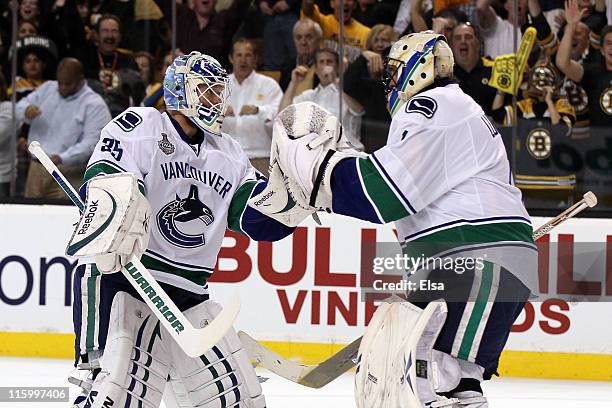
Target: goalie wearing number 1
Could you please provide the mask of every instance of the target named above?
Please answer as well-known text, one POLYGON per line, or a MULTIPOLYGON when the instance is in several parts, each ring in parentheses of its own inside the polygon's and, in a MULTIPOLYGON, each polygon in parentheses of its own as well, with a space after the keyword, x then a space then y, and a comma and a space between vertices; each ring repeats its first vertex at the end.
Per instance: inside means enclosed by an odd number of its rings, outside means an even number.
POLYGON ((383 303, 375 313, 360 344, 355 381, 355 396, 358 407, 379 408, 469 407, 483 408, 488 406, 480 384, 496 373, 500 356, 513 324, 531 293, 537 293, 536 269, 538 253, 533 241, 531 220, 522 203, 520 190, 513 185, 512 174, 501 137, 481 108, 453 82, 453 56, 445 38, 432 32, 409 34, 393 44, 386 61, 384 79, 392 121, 386 146, 370 155, 359 153, 345 142, 337 119, 318 106, 307 103, 292 105, 280 112, 274 124, 270 182, 264 191, 249 201, 249 205, 272 216, 286 205, 286 191, 300 208, 288 225, 295 225, 312 212, 326 211, 377 223, 394 222, 404 254, 447 259, 474 258, 470 268, 425 268, 417 271, 412 277, 443 285, 444 291, 417 290, 408 294, 406 302, 383 303))
POLYGON ((246 353, 233 329, 218 344, 198 358, 188 357, 167 332, 119 270, 132 253, 138 257, 194 327, 203 327, 220 312, 220 305, 209 299, 207 280, 213 273, 226 228, 246 235, 255 240, 276 241, 292 233, 292 228, 247 206, 247 200, 265 188, 267 180, 255 171, 239 144, 220 129, 229 93, 229 76, 215 59, 196 52, 176 58, 166 72, 163 87, 167 112, 161 113, 153 108, 135 107, 127 109, 104 127, 85 174, 81 195, 87 206, 66 251, 81 257, 75 278, 74 320, 78 366, 91 372, 87 379, 70 379, 84 389, 73 407, 159 407, 163 396, 166 407, 266 407, 258 379, 246 353))

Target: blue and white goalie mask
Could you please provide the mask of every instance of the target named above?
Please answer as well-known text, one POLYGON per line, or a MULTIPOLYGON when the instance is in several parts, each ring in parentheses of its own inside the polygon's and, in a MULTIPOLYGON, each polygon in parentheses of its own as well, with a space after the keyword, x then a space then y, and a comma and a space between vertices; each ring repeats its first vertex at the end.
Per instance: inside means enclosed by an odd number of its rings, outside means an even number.
POLYGON ((207 55, 195 51, 189 54, 177 57, 167 69, 164 80, 164 99, 167 109, 177 111, 188 117, 196 126, 204 131, 220 134, 220 127, 225 113, 226 105, 230 91, 228 74, 217 60, 207 55))

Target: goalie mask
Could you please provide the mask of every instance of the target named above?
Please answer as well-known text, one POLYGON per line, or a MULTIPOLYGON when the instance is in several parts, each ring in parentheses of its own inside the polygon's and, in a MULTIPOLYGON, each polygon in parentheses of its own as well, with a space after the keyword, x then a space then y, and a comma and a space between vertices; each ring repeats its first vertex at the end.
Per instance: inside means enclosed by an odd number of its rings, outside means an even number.
POLYGON ((444 36, 437 34, 432 31, 425 32, 410 34, 403 37, 393 44, 385 61, 385 68, 383 74, 383 80, 388 103, 388 109, 392 116, 396 113, 400 106, 411 97, 432 84, 436 78, 452 78, 454 61, 452 52, 444 36))
POLYGON ((163 85, 164 89, 164 99, 167 109, 177 111, 188 117, 196 126, 204 131, 220 134, 220 128, 225 111, 227 100, 229 96, 229 78, 226 71, 217 60, 209 56, 194 51, 190 54, 177 57, 166 71, 163 85))

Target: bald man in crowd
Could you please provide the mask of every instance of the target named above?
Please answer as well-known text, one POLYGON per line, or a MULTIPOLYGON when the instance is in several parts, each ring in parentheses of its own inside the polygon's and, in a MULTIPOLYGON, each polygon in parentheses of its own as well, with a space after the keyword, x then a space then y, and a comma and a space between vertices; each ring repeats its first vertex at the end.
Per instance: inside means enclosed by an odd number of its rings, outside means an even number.
MULTIPOLYGON (((28 144, 36 140, 77 190, 84 174, 84 167, 100 136, 100 131, 111 119, 110 113, 102 97, 93 91, 85 81, 82 64, 75 58, 64 58, 58 65, 56 74, 57 80, 46 82, 20 101, 16 106, 17 119, 30 125, 28 144)), ((40 163, 33 159, 29 167, 25 190, 25 196, 29 198, 64 198, 65 194, 59 188, 40 163)), ((121 147, 110 141, 108 148, 117 154, 121 154, 121 147)))

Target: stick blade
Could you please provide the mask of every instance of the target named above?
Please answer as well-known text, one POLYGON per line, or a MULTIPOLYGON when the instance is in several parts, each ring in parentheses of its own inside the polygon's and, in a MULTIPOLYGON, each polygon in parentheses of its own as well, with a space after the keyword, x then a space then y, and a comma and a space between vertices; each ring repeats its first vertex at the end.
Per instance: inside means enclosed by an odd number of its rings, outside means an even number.
POLYGON ((249 356, 263 366, 278 375, 289 380, 311 388, 321 388, 355 366, 355 360, 357 356, 361 340, 361 337, 355 340, 340 351, 321 363, 316 365, 307 365, 299 364, 283 357, 259 343, 245 332, 239 331, 238 335, 249 356))
POLYGON ((236 292, 229 302, 225 303, 221 312, 203 328, 188 327, 180 334, 176 340, 188 356, 196 358, 202 355, 222 340, 222 339, 231 328, 240 310, 240 299, 236 292))
POLYGON ((310 370, 298 383, 313 388, 321 388, 340 376, 356 365, 355 360, 358 354, 360 344, 362 337, 359 337, 340 351, 310 370))
POLYGON ((238 335, 249 356, 260 364, 274 373, 293 382, 297 382, 309 371, 309 366, 302 365, 283 357, 259 343, 245 332, 239 330, 238 335))

